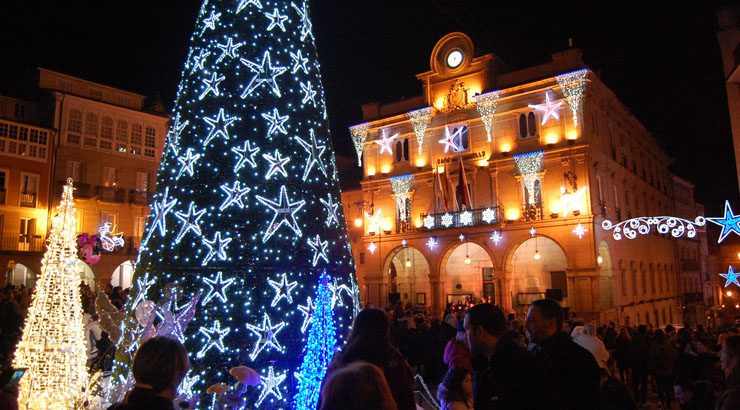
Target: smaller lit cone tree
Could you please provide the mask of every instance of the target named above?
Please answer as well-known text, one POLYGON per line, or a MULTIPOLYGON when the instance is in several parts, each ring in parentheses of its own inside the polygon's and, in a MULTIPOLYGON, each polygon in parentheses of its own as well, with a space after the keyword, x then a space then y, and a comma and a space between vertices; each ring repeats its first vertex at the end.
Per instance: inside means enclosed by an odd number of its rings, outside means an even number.
POLYGON ((20 382, 18 402, 21 409, 66 409, 81 408, 84 388, 87 382, 85 341, 82 320, 82 309, 79 289, 80 278, 75 268, 77 259, 75 214, 72 179, 68 179, 63 191, 61 202, 52 219, 52 225, 41 269, 41 275, 36 285, 21 339, 15 353, 14 367, 28 369, 20 382))

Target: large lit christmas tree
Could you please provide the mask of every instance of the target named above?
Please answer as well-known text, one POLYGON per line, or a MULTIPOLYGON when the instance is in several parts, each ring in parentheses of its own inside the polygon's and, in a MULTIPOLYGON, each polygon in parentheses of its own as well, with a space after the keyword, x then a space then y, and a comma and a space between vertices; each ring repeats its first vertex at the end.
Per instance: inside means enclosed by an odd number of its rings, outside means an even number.
POLYGON ((338 346, 344 341, 358 306, 358 294, 342 208, 333 148, 330 139, 321 79, 307 1, 218 0, 204 2, 199 14, 174 107, 173 121, 159 173, 157 191, 136 267, 135 282, 123 337, 116 359, 115 379, 118 384, 130 377, 128 366, 137 345, 152 334, 172 335, 184 341, 193 367, 182 386, 184 396, 201 395, 200 407, 206 407, 203 393, 210 384, 229 380, 228 368, 243 364, 259 371, 263 381, 246 405, 261 408, 292 408, 299 388, 299 370, 307 339, 305 318, 323 271, 330 277, 338 346))
POLYGON ((73 197, 73 186, 70 178, 64 187, 61 202, 52 218, 52 225, 47 244, 47 249, 42 262, 41 275, 35 287, 32 301, 23 330, 22 338, 15 353, 13 367, 28 369, 19 383, 19 409, 71 409, 80 407, 83 396, 83 390, 87 382, 86 351, 82 319, 82 309, 79 288, 81 280, 76 268, 77 255, 75 211, 73 197))

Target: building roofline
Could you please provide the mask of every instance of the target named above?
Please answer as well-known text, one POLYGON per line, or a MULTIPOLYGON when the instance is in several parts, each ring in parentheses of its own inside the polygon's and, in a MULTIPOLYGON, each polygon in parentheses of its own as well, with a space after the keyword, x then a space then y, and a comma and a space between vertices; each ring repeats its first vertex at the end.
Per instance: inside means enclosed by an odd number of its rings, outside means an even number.
MULTIPOLYGON (((114 87, 93 81, 67 74, 59 72, 54 70, 48 69, 41 67, 37 67, 38 70, 53 73, 71 79, 81 81, 114 91, 119 92, 125 93, 134 96, 140 97, 146 100, 147 96, 130 91, 114 87)), ((61 89, 56 91, 62 91, 61 89)), ((71 92, 67 94, 72 94, 71 92)))

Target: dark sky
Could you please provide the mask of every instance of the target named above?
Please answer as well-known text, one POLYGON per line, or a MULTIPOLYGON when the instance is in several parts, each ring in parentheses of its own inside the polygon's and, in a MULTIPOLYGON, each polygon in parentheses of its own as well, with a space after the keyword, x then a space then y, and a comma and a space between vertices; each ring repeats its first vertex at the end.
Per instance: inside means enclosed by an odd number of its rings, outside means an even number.
MULTIPOLYGON (((312 15, 335 145, 338 154, 355 158, 346 126, 361 122, 361 104, 374 101, 389 101, 421 94, 421 87, 414 75, 429 69, 429 52, 440 37, 451 31, 465 31, 474 41, 477 56, 491 51, 515 68, 546 62, 552 53, 566 48, 570 36, 583 51, 587 62, 626 105, 649 128, 674 160, 672 171, 696 184, 696 197, 707 205, 708 213, 720 211, 724 198, 737 199, 738 195, 722 68, 716 36, 717 25, 714 9, 725 1, 619 1, 435 0, 311 0, 312 15)), ((67 1, 5 0, 0 27, 0 94, 26 96, 36 87, 36 67, 40 66, 152 96, 159 94, 168 107, 172 103, 200 0, 179 0, 134 1, 129 0, 67 1)))

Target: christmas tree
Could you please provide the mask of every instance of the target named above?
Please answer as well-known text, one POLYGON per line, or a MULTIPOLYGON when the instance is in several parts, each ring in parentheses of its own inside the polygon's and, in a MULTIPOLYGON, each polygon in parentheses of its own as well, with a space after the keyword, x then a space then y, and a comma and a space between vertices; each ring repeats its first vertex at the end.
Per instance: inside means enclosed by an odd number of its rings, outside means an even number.
POLYGON ((56 211, 47 244, 47 249, 42 262, 41 275, 36 285, 21 339, 15 354, 14 367, 28 369, 19 383, 19 409, 72 409, 80 406, 87 381, 86 362, 86 351, 82 319, 82 309, 79 288, 81 279, 76 269, 77 254, 76 239, 76 226, 72 179, 64 187, 61 202, 56 211))
POLYGON ((295 408, 301 410, 313 410, 317 406, 321 385, 336 347, 336 329, 334 321, 332 290, 328 275, 322 273, 320 277, 315 301, 311 304, 310 298, 306 306, 302 306, 301 311, 305 314, 302 329, 310 326, 308 339, 306 343, 303 359, 299 372, 300 378, 295 408))
POLYGON ((184 397, 200 394, 203 408, 206 386, 229 380, 228 368, 242 364, 260 371, 263 382, 247 405, 262 408, 291 408, 299 387, 298 372, 306 339, 303 306, 314 295, 321 271, 330 275, 338 346, 347 335, 358 306, 358 293, 340 198, 338 179, 307 1, 220 0, 204 2, 197 19, 174 108, 173 121, 158 177, 158 184, 135 272, 135 284, 115 367, 116 383, 130 380, 129 363, 137 345, 153 334, 176 336, 186 343, 192 367, 181 387, 184 397))

